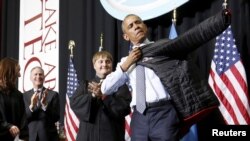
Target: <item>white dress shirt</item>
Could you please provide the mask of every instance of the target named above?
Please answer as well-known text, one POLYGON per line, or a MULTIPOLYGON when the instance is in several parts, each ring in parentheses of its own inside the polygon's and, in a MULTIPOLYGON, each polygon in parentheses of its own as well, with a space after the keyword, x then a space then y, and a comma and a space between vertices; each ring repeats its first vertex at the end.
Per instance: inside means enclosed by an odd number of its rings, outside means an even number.
MULTIPOLYGON (((102 93, 105 95, 109 95, 117 91, 119 87, 126 83, 127 83, 130 88, 132 94, 132 98, 131 107, 136 105, 136 94, 134 94, 136 91, 136 65, 134 64, 125 72, 124 73, 120 66, 121 66, 122 62, 123 64, 127 58, 128 57, 123 57, 119 63, 118 63, 115 71, 106 76, 106 77, 102 83, 101 88, 102 93)), ((146 67, 145 68, 145 72, 146 98, 146 102, 156 102, 160 100, 165 98, 170 99, 170 95, 165 91, 164 87, 159 78, 154 72, 154 71, 146 67)), ((148 40, 145 40, 144 44, 139 45, 141 46, 150 43, 148 40)))

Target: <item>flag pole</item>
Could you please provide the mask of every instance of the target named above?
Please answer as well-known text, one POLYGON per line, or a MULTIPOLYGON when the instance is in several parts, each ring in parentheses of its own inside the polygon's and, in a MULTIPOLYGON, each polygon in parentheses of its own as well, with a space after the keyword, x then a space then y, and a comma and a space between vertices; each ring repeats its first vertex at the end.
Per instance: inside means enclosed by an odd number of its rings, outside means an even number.
POLYGON ((73 50, 75 46, 75 44, 74 40, 70 40, 68 44, 68 48, 70 51, 70 57, 74 58, 73 57, 73 50))
POLYGON ((176 9, 173 10, 172 22, 175 24, 176 24, 177 18, 176 19, 177 13, 176 9))
POLYGON ((177 37, 177 36, 176 27, 175 29, 177 19, 176 16, 177 18, 176 14, 177 16, 177 11, 175 8, 173 11, 172 19, 172 23, 170 29, 169 37, 167 38, 172 39, 173 39, 177 37))
POLYGON ((224 0, 223 4, 222 5, 223 9, 227 9, 228 3, 227 5, 227 0, 224 0))
POLYGON ((100 39, 100 43, 99 52, 102 51, 103 47, 103 33, 101 33, 100 39))
POLYGON ((229 9, 228 8, 228 4, 227 0, 224 0, 223 4, 222 2, 223 14, 225 15, 225 23, 227 24, 231 24, 231 16, 226 16, 227 15, 231 15, 231 13, 229 9))

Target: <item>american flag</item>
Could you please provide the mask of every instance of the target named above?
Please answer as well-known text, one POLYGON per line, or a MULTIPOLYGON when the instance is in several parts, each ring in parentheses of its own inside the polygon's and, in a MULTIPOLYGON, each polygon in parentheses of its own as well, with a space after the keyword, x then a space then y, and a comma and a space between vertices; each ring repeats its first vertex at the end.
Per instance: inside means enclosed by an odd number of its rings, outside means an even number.
POLYGON ((216 40, 214 52, 214 56, 211 63, 211 68, 209 76, 209 84, 218 98, 220 102, 219 108, 221 112, 226 123, 230 125, 245 125, 250 124, 250 111, 248 87, 247 84, 245 70, 241 60, 240 55, 235 44, 235 40, 230 25, 223 33, 216 38, 216 40))
POLYGON ((75 141, 79 126, 79 120, 77 116, 75 115, 70 106, 69 99, 74 93, 74 92, 79 84, 77 77, 77 74, 72 61, 72 59, 70 56, 69 61, 68 67, 67 82, 67 87, 66 100, 65 111, 64 122, 65 132, 66 140, 69 141, 75 141))
POLYGON ((131 123, 132 110, 131 113, 125 117, 125 141, 131 141, 131 134, 130 121, 131 123))

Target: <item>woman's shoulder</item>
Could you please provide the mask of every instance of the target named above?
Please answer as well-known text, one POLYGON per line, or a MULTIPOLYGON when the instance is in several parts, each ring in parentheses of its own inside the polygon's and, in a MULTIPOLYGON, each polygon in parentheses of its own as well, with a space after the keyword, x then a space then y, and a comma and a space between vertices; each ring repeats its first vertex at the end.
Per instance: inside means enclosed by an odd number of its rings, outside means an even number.
POLYGON ((19 90, 18 89, 14 89, 10 92, 14 95, 17 95, 19 97, 23 97, 23 93, 19 90))
POLYGON ((23 94, 21 91, 16 88, 14 88, 9 91, 12 93, 23 94))

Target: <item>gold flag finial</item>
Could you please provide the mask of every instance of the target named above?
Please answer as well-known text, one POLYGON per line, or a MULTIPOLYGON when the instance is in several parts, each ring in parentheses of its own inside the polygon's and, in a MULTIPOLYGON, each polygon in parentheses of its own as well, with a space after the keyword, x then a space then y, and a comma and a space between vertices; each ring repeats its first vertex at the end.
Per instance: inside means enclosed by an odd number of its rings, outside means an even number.
POLYGON ((68 44, 68 48, 70 51, 70 57, 73 57, 73 50, 75 46, 75 44, 74 40, 70 40, 68 44))
POLYGON ((174 9, 173 14, 172 22, 175 24, 177 20, 176 17, 176 9, 174 9))
POLYGON ((101 33, 100 39, 100 43, 99 52, 102 51, 103 47, 103 33, 101 33))
POLYGON ((227 1, 228 0, 224 0, 224 1, 222 5, 223 9, 227 9, 227 4, 228 6, 227 1))
POLYGON ((177 13, 175 8, 173 11, 172 23, 173 22, 175 24, 177 20, 176 16, 177 18, 177 13))

